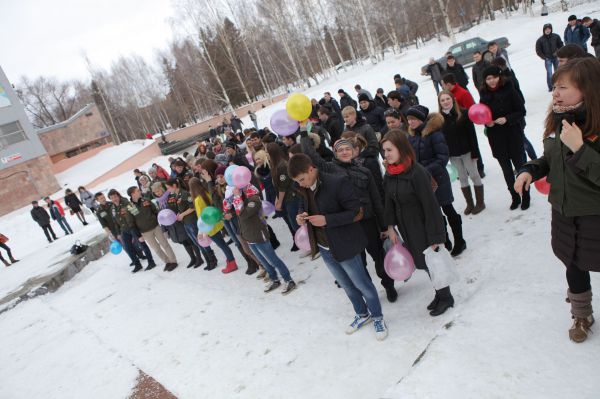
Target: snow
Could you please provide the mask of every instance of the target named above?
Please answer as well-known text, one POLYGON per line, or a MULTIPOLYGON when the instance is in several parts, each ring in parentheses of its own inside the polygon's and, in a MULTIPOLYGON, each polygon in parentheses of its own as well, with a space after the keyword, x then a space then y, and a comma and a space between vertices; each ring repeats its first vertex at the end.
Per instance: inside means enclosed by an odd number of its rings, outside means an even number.
MULTIPOLYGON (((390 334, 384 342, 377 342, 371 325, 349 337, 343 333, 354 314, 345 293, 336 287, 322 260, 310 261, 288 251, 292 240, 281 218, 270 222, 283 245, 276 251, 289 267, 300 288, 288 296, 262 293, 263 283, 244 274, 245 265, 236 248, 234 252, 242 270, 229 275, 184 267, 188 259, 181 245, 172 245, 181 266, 170 274, 159 269, 131 275, 126 255, 108 255, 91 264, 55 293, 32 299, 0 315, 0 339, 4 348, 0 355, 0 397, 101 398, 128 397, 140 368, 180 398, 404 398, 597 398, 600 393, 600 380, 595 376, 600 340, 595 333, 583 345, 569 342, 567 332, 571 322, 563 266, 553 255, 550 246, 550 207, 543 195, 532 192, 532 207, 527 211, 508 211, 509 199, 499 166, 492 157, 483 133, 479 131, 481 148, 486 166, 486 210, 478 216, 462 217, 468 250, 455 261, 461 278, 452 288, 456 301, 455 308, 435 319, 424 310, 434 293, 427 276, 418 270, 407 283, 397 283, 399 298, 395 304, 387 303, 383 289, 376 282, 390 334)), ((559 33, 569 14, 598 16, 600 9, 595 2, 542 18, 516 14, 510 19, 498 19, 457 35, 459 41, 476 35, 488 39, 503 35, 510 39, 509 56, 527 100, 527 134, 537 150, 541 150, 541 126, 550 98, 546 89, 544 63, 535 55, 534 45, 544 23, 551 22, 559 33)), ((69 216, 76 235, 49 245, 25 208, 0 218, 2 229, 20 263, 0 270, 0 297, 22 285, 26 279, 50 270, 77 238, 85 240, 100 232, 97 221, 85 227, 69 216)), ((340 87, 353 95, 356 82, 374 93, 378 86, 390 91, 395 72, 419 83, 420 102, 435 110, 436 98, 431 81, 418 73, 429 57, 443 54, 450 42, 432 42, 397 56, 390 55, 376 66, 363 65, 324 81, 303 93, 318 99, 325 90, 335 94, 340 87)), ((115 187, 123 192, 134 183, 130 172, 90 189, 105 190, 115 187)), ((267 125, 271 114, 284 106, 282 102, 256 112, 260 126, 267 125)), ((98 158, 99 164, 117 164, 125 154, 115 150, 98 158)), ((454 183, 455 208, 465 209, 458 183, 454 183)), ((86 170, 89 180, 102 173, 98 164, 86 170)), ((600 277, 592 274, 592 286, 598 287, 600 277)), ((152 160, 166 167, 166 156, 152 160)), ((215 248, 221 265, 225 265, 221 250, 215 248)), ((66 171, 75 182, 79 172, 66 171)))

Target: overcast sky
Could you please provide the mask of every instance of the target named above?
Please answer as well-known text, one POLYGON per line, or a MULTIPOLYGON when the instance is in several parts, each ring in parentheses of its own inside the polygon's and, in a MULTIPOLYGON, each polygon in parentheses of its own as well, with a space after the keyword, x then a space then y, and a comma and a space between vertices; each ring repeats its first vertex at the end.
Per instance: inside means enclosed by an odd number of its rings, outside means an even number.
POLYGON ((172 37, 170 23, 174 12, 170 0, 0 0, 0 65, 12 83, 17 83, 22 75, 32 78, 42 75, 65 79, 78 78, 87 79, 89 75, 82 55, 84 50, 94 65, 108 67, 118 56, 136 53, 149 60, 154 60, 155 50, 166 48, 168 40, 172 37))

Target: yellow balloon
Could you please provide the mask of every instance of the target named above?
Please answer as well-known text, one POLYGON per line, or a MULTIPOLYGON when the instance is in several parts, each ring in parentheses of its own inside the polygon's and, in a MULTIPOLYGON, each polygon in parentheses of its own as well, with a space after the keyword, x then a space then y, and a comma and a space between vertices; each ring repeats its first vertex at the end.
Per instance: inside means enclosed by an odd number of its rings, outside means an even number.
POLYGON ((311 102, 309 98, 303 94, 299 93, 292 93, 288 98, 286 104, 286 110, 289 116, 293 119, 298 121, 302 121, 308 119, 312 111, 312 106, 311 102))

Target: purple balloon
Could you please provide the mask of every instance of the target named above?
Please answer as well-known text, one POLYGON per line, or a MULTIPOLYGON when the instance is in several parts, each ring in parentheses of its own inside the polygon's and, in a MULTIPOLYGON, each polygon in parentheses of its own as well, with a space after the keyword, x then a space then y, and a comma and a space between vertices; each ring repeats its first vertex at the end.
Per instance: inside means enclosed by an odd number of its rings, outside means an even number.
POLYGON ((170 226, 174 224, 177 220, 177 216, 172 210, 168 209, 163 209, 158 213, 157 218, 158 221, 160 225, 165 226, 170 226))
POLYGON ((232 172, 232 181, 234 186, 240 189, 244 188, 250 183, 251 179, 251 172, 247 167, 241 166, 237 168, 232 172))
POLYGON ((414 261, 412 256, 408 250, 400 243, 396 243, 387 253, 384 260, 384 268, 389 277, 398 281, 404 281, 410 278, 415 269, 414 261))
POLYGON ((288 136, 294 133, 298 130, 299 126, 299 122, 290 118, 286 110, 277 110, 272 116, 270 120, 270 125, 273 131, 282 136, 288 136))
POLYGON ((212 242, 211 238, 207 235, 201 235, 197 240, 199 245, 204 248, 210 247, 210 246, 212 242))
POLYGON ((294 236, 294 241, 297 247, 305 251, 307 251, 311 250, 310 242, 309 237, 308 230, 306 225, 302 225, 296 232, 294 236))
POLYGON ((266 201, 262 201, 262 206, 263 214, 267 216, 270 216, 275 213, 276 210, 274 205, 270 202, 265 200, 266 201))

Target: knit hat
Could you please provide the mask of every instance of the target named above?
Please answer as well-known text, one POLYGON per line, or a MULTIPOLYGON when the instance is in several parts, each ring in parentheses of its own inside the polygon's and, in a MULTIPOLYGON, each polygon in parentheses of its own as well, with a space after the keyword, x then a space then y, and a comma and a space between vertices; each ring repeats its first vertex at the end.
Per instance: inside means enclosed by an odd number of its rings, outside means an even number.
POLYGON ((497 66, 489 66, 484 70, 483 75, 484 80, 489 76, 501 76, 502 74, 502 70, 497 66))
POLYGON ((364 93, 360 93, 358 96, 358 100, 359 102, 364 101, 368 101, 366 102, 370 101, 368 95, 364 93))
POLYGON ((423 122, 426 120, 429 113, 429 109, 426 107, 422 105, 417 105, 410 107, 406 113, 407 117, 411 116, 422 121, 423 122))
POLYGON ((218 163, 223 164, 227 164, 229 157, 227 154, 217 154, 215 157, 215 161, 218 163))
POLYGON ((335 152, 342 146, 348 146, 352 148, 354 148, 354 146, 352 142, 350 140, 341 138, 343 139, 339 139, 335 142, 333 147, 335 152))
POLYGON ((227 140, 226 144, 225 145, 226 148, 230 148, 235 149, 237 148, 237 144, 232 140, 227 140))
POLYGON ((225 165, 221 164, 215 169, 215 176, 222 175, 224 175, 227 167, 225 165))

